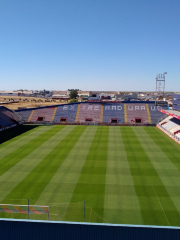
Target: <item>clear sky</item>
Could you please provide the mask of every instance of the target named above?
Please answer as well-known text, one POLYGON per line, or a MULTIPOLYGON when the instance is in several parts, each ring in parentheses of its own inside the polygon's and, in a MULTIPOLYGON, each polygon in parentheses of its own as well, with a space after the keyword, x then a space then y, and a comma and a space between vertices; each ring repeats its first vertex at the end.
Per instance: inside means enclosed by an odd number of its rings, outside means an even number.
POLYGON ((21 88, 31 90, 35 89, 66 90, 69 88, 78 88, 82 90, 143 91, 155 91, 155 75, 167 71, 166 80, 166 91, 180 91, 180 0, 0 0, 0 90, 12 90, 21 88))

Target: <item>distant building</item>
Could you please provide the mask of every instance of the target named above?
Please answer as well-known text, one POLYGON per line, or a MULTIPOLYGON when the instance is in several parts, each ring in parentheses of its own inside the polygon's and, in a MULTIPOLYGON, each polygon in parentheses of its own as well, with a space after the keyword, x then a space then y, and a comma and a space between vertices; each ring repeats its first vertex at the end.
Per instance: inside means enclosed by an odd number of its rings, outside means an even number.
POLYGON ((111 95, 109 94, 103 93, 100 95, 100 99, 103 100, 111 100, 111 95))
POLYGON ((90 92, 90 94, 88 100, 100 100, 100 94, 95 92, 90 92))
POLYGON ((123 97, 124 101, 137 101, 138 99, 138 97, 136 93, 130 93, 132 94, 124 95, 123 97))
POLYGON ((52 99, 56 99, 57 101, 57 99, 62 100, 69 100, 70 99, 69 95, 63 94, 53 94, 52 97, 52 99))
POLYGON ((0 91, 0 96, 10 97, 15 96, 19 96, 19 93, 18 92, 10 91, 0 91))

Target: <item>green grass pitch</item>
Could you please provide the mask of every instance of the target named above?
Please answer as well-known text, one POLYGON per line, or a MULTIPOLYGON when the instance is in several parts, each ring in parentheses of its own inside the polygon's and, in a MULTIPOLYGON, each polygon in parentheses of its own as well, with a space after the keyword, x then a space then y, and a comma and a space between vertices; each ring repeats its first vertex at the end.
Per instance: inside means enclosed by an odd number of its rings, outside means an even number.
MULTIPOLYGON (((5 142, 0 145, 0 203, 9 204, 18 204, 27 205, 27 199, 30 199, 30 205, 46 205, 50 207, 50 220, 69 221, 84 221, 84 200, 85 202, 85 218, 86 222, 130 224, 174 226, 180 226, 180 146, 158 129, 154 127, 84 126, 70 126, 40 126, 22 134, 5 142)), ((27 215, 20 214, 0 213, 0 218, 27 218, 27 215)), ((32 214, 29 219, 36 219, 45 220, 48 216, 32 214)))

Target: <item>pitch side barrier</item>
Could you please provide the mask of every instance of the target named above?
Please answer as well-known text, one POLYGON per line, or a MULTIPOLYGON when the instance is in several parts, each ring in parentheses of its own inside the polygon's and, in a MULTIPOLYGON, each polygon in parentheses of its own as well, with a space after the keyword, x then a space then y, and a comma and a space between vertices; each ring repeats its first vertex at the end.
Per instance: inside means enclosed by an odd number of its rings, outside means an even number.
POLYGON ((138 123, 140 124, 136 123, 132 124, 114 123, 104 123, 88 122, 63 122, 55 123, 51 123, 43 122, 45 123, 31 122, 26 122, 23 124, 39 125, 87 125, 91 126, 95 125, 102 126, 156 126, 156 124, 144 124, 138 123))
POLYGON ((179 240, 180 238, 180 227, 170 227, 152 226, 130 225, 108 224, 85 223, 69 222, 40 221, 30 220, 4 219, 0 219, 0 239, 5 240, 33 240, 45 239, 50 240, 65 240, 69 239, 78 240, 92 240, 96 239, 101 240, 120 240, 118 239, 127 240, 170 240, 168 239, 179 240))

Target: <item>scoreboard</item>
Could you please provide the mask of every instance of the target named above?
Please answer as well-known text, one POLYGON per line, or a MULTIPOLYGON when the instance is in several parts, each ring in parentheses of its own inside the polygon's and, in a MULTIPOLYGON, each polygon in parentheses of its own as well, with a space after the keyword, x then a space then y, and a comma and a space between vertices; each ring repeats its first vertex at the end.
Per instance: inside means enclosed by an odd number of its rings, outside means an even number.
POLYGON ((167 101, 156 101, 155 104, 156 106, 167 107, 168 105, 167 101))

